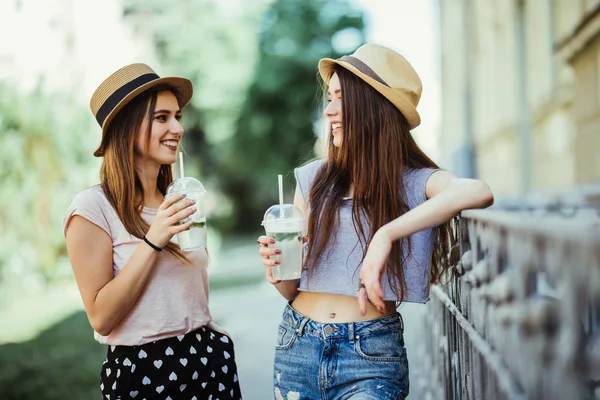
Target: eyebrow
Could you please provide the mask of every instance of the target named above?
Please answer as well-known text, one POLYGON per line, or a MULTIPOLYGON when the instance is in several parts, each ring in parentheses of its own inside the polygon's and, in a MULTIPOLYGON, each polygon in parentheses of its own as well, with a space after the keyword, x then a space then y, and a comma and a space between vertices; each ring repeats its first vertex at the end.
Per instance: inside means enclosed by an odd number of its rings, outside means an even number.
MULTIPOLYGON (((156 114, 163 113, 170 114, 171 112, 170 110, 162 109, 163 110, 158 110, 154 111, 153 115, 154 114, 156 114)), ((180 113, 181 113, 181 110, 177 110, 176 109, 175 114, 180 113)))
MULTIPOLYGON (((334 94, 339 94, 341 93, 341 89, 336 89, 334 92, 334 94)), ((331 95, 331 92, 329 91, 328 90, 328 94, 331 95)))

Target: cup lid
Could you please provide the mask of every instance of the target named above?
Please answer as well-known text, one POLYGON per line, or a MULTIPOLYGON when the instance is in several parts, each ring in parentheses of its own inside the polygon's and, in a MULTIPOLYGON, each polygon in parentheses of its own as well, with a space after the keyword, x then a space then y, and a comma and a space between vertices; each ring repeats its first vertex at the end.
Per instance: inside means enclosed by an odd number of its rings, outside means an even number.
POLYGON ((184 178, 179 178, 171 182, 167 189, 167 194, 172 193, 179 193, 184 192, 188 193, 191 192, 204 194, 208 193, 200 181, 192 177, 182 177, 184 178))
POLYGON ((271 222, 275 222, 278 220, 285 220, 289 222, 304 222, 304 215, 297 207, 292 204, 278 204, 272 206, 265 212, 262 224, 271 222))

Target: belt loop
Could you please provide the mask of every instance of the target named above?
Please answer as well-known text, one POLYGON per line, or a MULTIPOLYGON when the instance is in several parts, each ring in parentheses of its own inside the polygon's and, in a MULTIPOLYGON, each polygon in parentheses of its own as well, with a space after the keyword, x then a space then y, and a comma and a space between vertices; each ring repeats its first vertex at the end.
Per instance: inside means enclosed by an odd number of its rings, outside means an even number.
POLYGON ((308 323, 309 319, 304 317, 299 326, 296 330, 297 333, 299 337, 301 337, 306 324, 308 323))
POLYGON ((404 334, 404 324, 402 315, 399 313, 398 313, 401 325, 402 334, 403 332, 404 334))
POLYGON ((349 322, 348 325, 348 337, 350 344, 354 344, 354 339, 355 341, 354 334, 354 324, 353 322, 349 322))

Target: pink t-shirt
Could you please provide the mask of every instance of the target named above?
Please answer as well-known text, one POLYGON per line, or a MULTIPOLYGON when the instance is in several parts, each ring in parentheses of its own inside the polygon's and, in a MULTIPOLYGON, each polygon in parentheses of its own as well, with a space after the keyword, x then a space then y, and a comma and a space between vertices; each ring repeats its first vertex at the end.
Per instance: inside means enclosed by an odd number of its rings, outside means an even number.
MULTIPOLYGON (((205 250, 184 253, 192 264, 185 264, 166 251, 160 253, 146 287, 129 313, 108 336, 102 336, 95 332, 94 338, 101 343, 112 345, 140 345, 161 339, 182 335, 208 324, 211 320, 208 304, 209 293, 207 271, 207 258, 205 250)), ((125 266, 141 240, 129 234, 103 192, 100 186, 94 186, 78 193, 66 211, 63 218, 63 231, 65 235, 72 216, 79 215, 103 229, 112 238, 113 250, 113 276, 117 275, 125 266)), ((157 209, 144 208, 141 215, 149 223, 153 222, 157 209)), ((172 240, 176 242, 176 236, 172 240)))

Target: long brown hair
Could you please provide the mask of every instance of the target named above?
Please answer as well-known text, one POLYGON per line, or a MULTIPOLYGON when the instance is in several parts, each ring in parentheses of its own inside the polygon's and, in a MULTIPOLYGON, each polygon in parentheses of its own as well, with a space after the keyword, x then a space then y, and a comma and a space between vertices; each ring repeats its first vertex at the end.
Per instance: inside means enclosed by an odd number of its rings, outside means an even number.
MULTIPOLYGON (((149 145, 153 114, 155 110, 159 88, 139 95, 121 109, 109 126, 103 143, 104 155, 100 171, 101 186, 107 198, 118 215, 126 230, 132 235, 138 238, 143 238, 148 231, 149 225, 142 217, 140 213, 144 203, 144 196, 142 183, 136 171, 135 158, 135 143, 145 118, 149 122, 145 134, 147 140, 145 146, 149 145)), ((157 180, 157 188, 165 196, 168 185, 173 181, 171 165, 161 165, 157 180)), ((177 244, 170 242, 163 249, 183 261, 188 261, 177 244)))
MULTIPOLYGON (((411 135, 406 119, 396 107, 378 92, 355 75, 342 67, 335 67, 332 74, 337 73, 341 85, 343 124, 343 142, 339 148, 333 145, 333 136, 329 134, 329 141, 327 162, 318 172, 309 193, 310 210, 308 228, 308 251, 304 262, 310 276, 318 260, 324 253, 330 240, 334 240, 339 220, 339 210, 346 195, 352 190, 352 217, 363 252, 363 260, 368 246, 375 232, 382 226, 409 211, 403 177, 406 168, 439 168, 421 149, 411 135), (366 219, 368 226, 362 224, 366 219)), ((454 223, 450 221, 435 228, 435 238, 431 263, 430 283, 438 283, 445 272, 454 265, 455 260, 450 258, 450 250, 456 240, 454 223)), ((409 238, 404 238, 393 243, 387 266, 389 282, 400 300, 404 299, 406 288, 403 266, 411 251, 409 238)))

